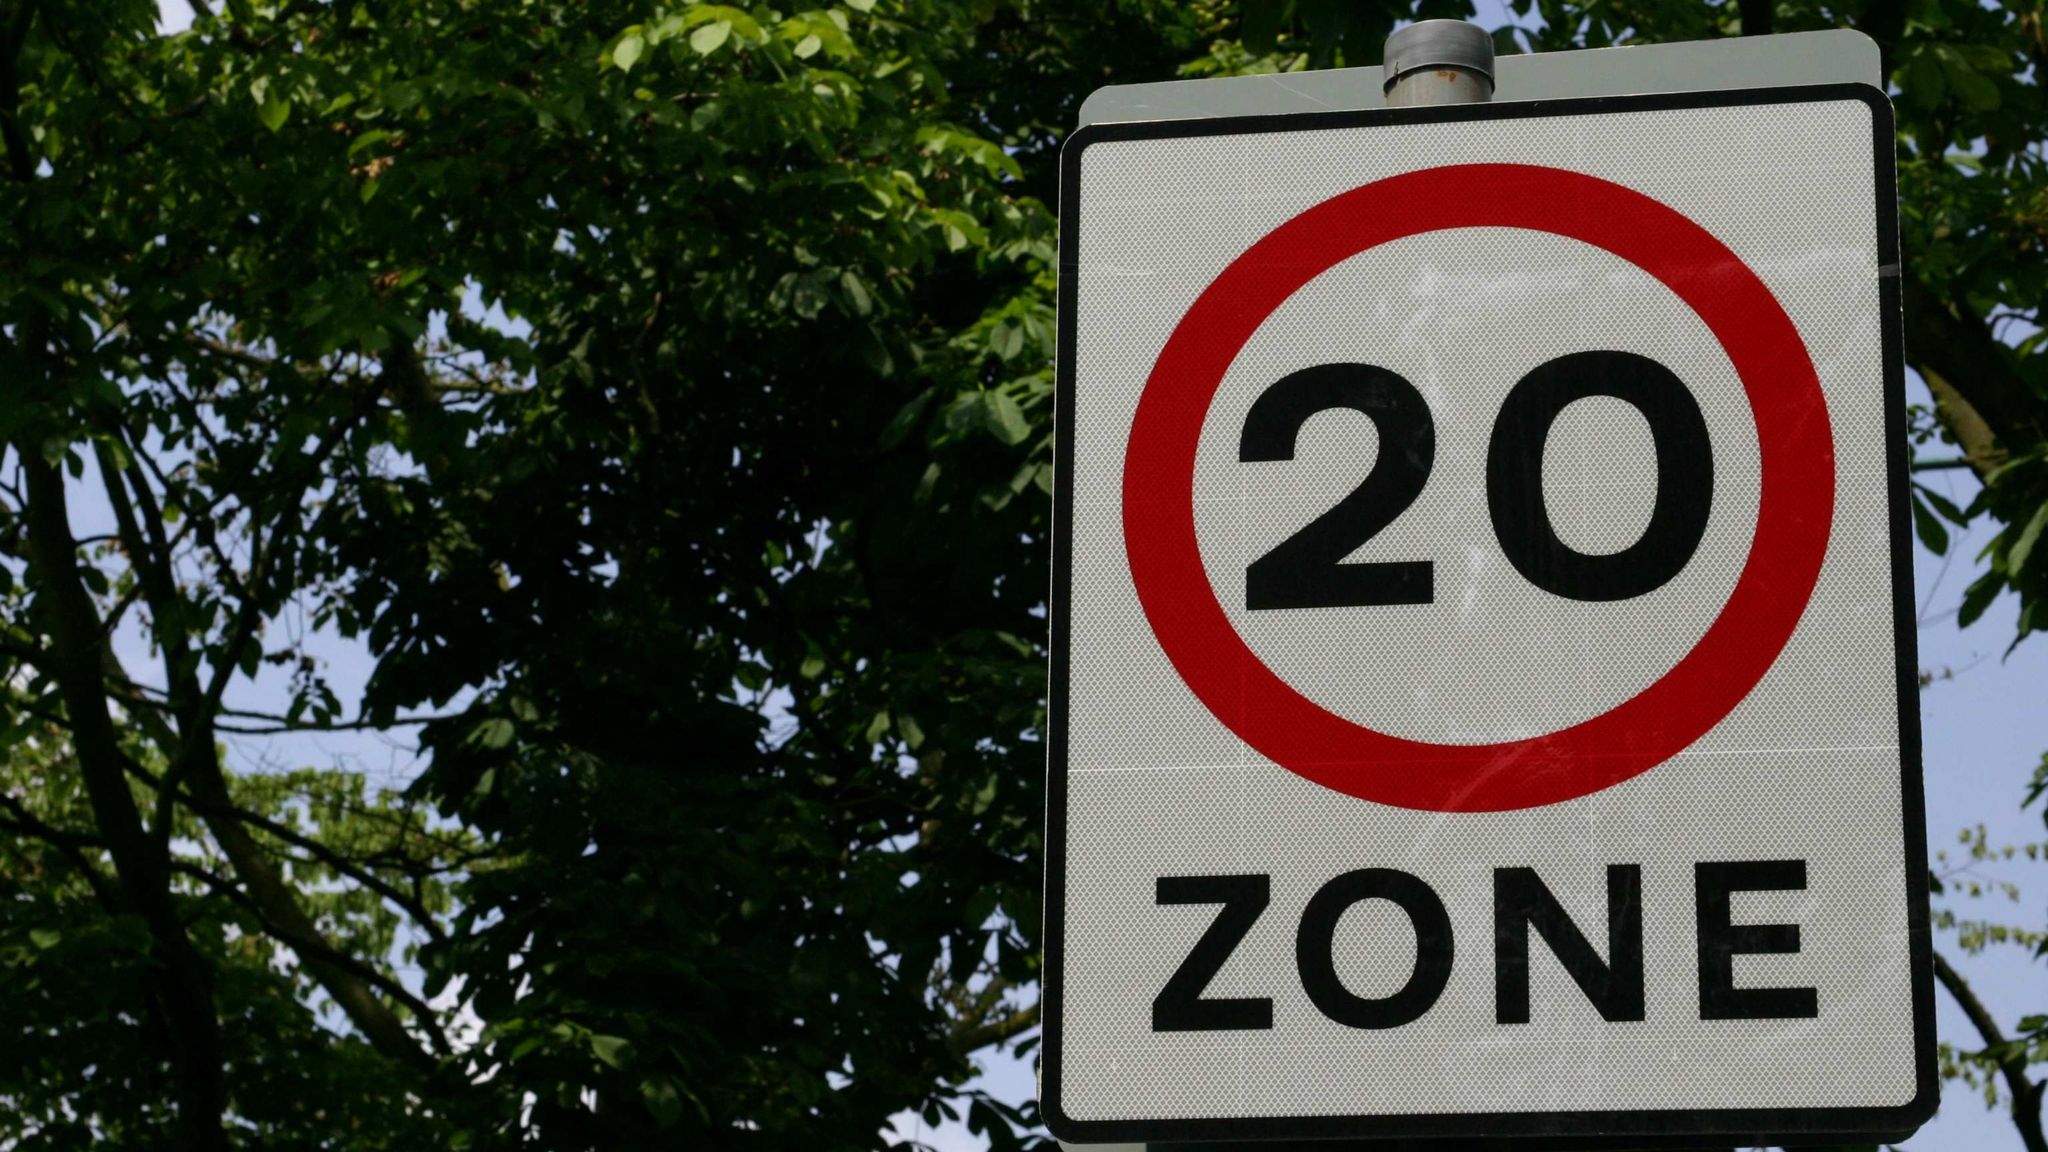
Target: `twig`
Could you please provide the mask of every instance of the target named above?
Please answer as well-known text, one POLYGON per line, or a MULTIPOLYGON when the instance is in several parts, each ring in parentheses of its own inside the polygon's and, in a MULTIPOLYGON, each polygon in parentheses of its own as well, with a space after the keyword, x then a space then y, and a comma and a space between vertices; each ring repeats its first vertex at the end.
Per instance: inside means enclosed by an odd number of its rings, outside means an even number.
POLYGON ((2028 1079, 2024 1048, 2014 1046, 2006 1038, 1995 1020, 1964 979, 1940 953, 1934 953, 1935 973, 1939 981, 1965 1013, 1986 1044, 1983 1054, 1993 1059, 2007 1083, 2011 1098, 2011 1114, 2027 1152, 2048 1152, 2048 1138, 2044 1138, 2041 1111, 2043 1086, 2028 1079))

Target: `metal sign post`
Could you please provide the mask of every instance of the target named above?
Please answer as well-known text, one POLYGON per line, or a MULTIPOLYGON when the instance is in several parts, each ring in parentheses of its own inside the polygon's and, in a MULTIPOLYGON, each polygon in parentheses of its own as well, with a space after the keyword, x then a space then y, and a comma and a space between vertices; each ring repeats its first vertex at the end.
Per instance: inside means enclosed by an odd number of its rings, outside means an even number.
MULTIPOLYGON (((1468 26, 1429 23, 1389 40, 1384 109, 1094 123, 1070 140, 1064 159, 1043 1106, 1056 1136, 1076 1142, 1442 1138, 1564 1139, 1578 1147, 1746 1138, 1902 1137, 1932 1113, 1935 1091, 1907 520, 1890 107, 1864 84, 1685 90, 1573 100, 1517 101, 1516 64, 1468 26)), ((1301 76, 1213 97, 1185 84, 1095 95, 1089 107, 1298 103, 1315 86, 1301 76)), ((1860 37, 1766 37, 1754 52, 1827 57, 1803 76, 1867 70, 1860 37)), ((1717 76, 1741 75, 1726 49, 1713 49, 1717 76)))
POLYGON ((1491 36, 1475 24, 1453 20, 1429 20, 1398 29, 1387 38, 1383 55, 1383 86, 1389 107, 1412 107, 1486 102, 1492 98, 1494 83, 1494 52, 1491 36))

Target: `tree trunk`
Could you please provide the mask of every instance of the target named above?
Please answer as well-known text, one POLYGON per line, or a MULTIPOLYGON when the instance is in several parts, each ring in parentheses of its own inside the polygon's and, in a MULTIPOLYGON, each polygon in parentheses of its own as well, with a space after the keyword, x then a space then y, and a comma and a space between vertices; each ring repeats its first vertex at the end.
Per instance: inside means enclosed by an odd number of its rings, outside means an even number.
POLYGON ((226 1108, 221 1040, 208 965, 185 932, 172 899, 167 853, 146 831, 129 788, 125 760, 107 706, 101 663, 100 617, 81 583, 61 472, 41 457, 38 444, 17 445, 28 488, 27 529, 36 604, 51 637, 52 672, 71 722, 73 744, 98 829, 106 841, 117 872, 122 904, 144 920, 152 937, 150 986, 169 1027, 168 1046, 176 1085, 180 1146, 204 1152, 229 1148, 221 1122, 226 1108))

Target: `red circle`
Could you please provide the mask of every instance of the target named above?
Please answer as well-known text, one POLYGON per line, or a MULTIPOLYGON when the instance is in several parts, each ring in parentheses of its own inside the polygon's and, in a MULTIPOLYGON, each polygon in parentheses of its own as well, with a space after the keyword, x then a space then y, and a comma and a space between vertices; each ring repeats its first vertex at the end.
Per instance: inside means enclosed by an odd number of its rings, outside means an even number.
POLYGON ((1582 173, 1533 166, 1485 164, 1433 168, 1376 181, 1319 203, 1274 229, 1230 264, 1190 307, 1160 353, 1138 404, 1126 454, 1123 499, 1125 541, 1136 589, 1153 631, 1179 674, 1213 714, 1251 747, 1290 771, 1334 790, 1381 804, 1431 811, 1506 811, 1550 804, 1594 793, 1645 772, 1690 745, 1737 705, 1763 676, 1794 631, 1818 577, 1831 526, 1834 491, 1833 445, 1825 399, 1803 340, 1771 292, 1735 254, 1700 226, 1649 196, 1582 173), (1209 582, 1197 544, 1193 500, 1196 447, 1211 401, 1236 355, 1269 315, 1303 285, 1344 259, 1390 241, 1442 229, 1507 227, 1555 234, 1602 248, 1658 279, 1698 314, 1722 345, 1740 378, 1757 425, 1761 470, 1759 517, 1747 562, 1726 605, 1689 653, 1650 687, 1605 713, 1545 736, 1488 745, 1444 745, 1405 739, 1360 726, 1313 703, 1268 668, 1240 638, 1209 582))

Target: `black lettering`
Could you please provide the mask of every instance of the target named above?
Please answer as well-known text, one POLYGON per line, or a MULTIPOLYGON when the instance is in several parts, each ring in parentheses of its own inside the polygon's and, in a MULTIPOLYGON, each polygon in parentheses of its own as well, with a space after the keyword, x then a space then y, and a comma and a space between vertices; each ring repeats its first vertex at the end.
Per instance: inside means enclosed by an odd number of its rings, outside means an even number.
POLYGON ((1156 1032, 1263 1030, 1272 1028, 1272 1001, 1268 998, 1202 998, 1204 992, 1270 902, 1270 878, 1266 875, 1160 877, 1157 881, 1156 903, 1163 906, 1219 904, 1224 906, 1152 1003, 1152 1028, 1156 1032))
POLYGON ((1430 1009, 1446 987, 1451 973, 1454 949, 1450 920, 1442 903, 1430 887, 1415 875, 1392 869, 1364 869, 1342 874, 1322 886, 1304 910, 1297 936, 1297 964, 1302 983, 1314 1005, 1333 1022, 1359 1029, 1391 1029, 1412 1022, 1430 1009), (1390 997, 1375 999, 1357 996, 1344 986, 1335 971, 1334 936, 1339 919, 1349 907, 1369 899, 1383 899, 1400 906, 1410 919, 1416 938, 1416 961, 1407 983, 1390 997))
POLYGON ((1292 461, 1298 432, 1310 417, 1330 409, 1347 408, 1369 416, 1378 431, 1379 446, 1372 469, 1354 491, 1247 567, 1247 610, 1424 604, 1433 600, 1433 570, 1431 561, 1344 563, 1344 558, 1396 519, 1422 493, 1434 460, 1434 426, 1426 401, 1410 382, 1389 370, 1366 364, 1332 363, 1299 370, 1274 383, 1252 404, 1240 436, 1241 462, 1292 461))
POLYGON ((1700 1017, 1704 1020, 1813 1018, 1819 1015, 1815 988, 1735 988, 1733 960, 1737 954, 1791 954, 1800 950, 1800 929, 1796 924, 1733 925, 1731 909, 1732 893, 1739 891, 1800 891, 1806 888, 1806 863, 1802 860, 1703 862, 1695 865, 1700 1017))
POLYGON ((1529 929, 1532 925, 1604 1020, 1615 1022, 1645 1019, 1645 987, 1640 866, 1611 864, 1607 869, 1609 958, 1605 963, 1532 868, 1497 868, 1494 873, 1494 909, 1496 956, 1496 1019, 1500 1024, 1526 1023, 1530 1020, 1529 929))
POLYGON ((1496 535, 1507 558, 1529 582, 1560 597, 1593 602, 1629 599, 1661 587, 1686 566, 1704 535, 1712 502, 1713 464, 1709 434, 1696 400, 1682 381, 1667 368, 1638 354, 1616 351, 1587 351, 1556 358, 1534 369, 1512 388, 1491 434, 1487 465, 1488 504, 1496 535), (1656 495, 1649 524, 1632 546, 1612 554, 1585 554, 1570 548, 1555 533, 1544 498, 1542 475, 1545 448, 1556 417, 1571 403, 1593 396, 1611 396, 1637 407, 1649 424, 1657 459, 1656 495))

